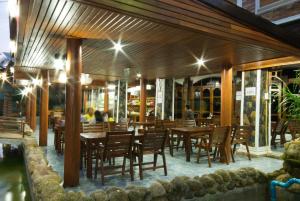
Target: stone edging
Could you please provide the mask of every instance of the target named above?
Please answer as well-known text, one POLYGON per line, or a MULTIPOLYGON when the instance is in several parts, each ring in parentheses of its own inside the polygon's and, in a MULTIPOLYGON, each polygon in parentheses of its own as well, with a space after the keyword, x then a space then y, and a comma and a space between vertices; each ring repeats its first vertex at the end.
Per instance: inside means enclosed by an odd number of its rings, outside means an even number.
POLYGON ((24 152, 24 158, 30 183, 30 189, 32 193, 32 198, 36 201, 178 201, 188 199, 204 200, 202 198, 212 195, 229 192, 236 188, 240 189, 246 187, 256 186, 261 184, 266 186, 268 183, 267 175, 253 168, 243 168, 233 171, 218 170, 214 173, 201 176, 202 177, 197 176, 193 178, 182 176, 175 177, 171 182, 159 180, 152 183, 150 187, 130 186, 124 188, 112 187, 106 190, 98 190, 92 193, 88 196, 82 192, 68 192, 63 189, 61 177, 49 165, 42 148, 38 147, 35 138, 26 137, 23 142, 24 152))

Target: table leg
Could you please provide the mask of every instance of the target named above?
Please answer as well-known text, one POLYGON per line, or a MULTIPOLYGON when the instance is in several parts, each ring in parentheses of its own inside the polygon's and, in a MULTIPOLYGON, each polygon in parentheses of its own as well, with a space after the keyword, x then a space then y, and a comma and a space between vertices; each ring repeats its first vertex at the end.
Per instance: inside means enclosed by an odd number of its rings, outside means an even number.
POLYGON ((87 148, 86 146, 87 154, 87 170, 86 175, 87 173, 87 178, 92 178, 92 165, 91 150, 91 145, 88 141, 87 144, 87 148))
POLYGON ((174 140, 174 136, 173 131, 171 131, 170 144, 170 148, 169 146, 170 152, 170 154, 173 158, 173 154, 174 140))
POLYGON ((188 161, 190 161, 191 147, 191 141, 190 134, 186 134, 184 135, 185 143, 185 147, 186 157, 186 161, 190 162, 188 161))

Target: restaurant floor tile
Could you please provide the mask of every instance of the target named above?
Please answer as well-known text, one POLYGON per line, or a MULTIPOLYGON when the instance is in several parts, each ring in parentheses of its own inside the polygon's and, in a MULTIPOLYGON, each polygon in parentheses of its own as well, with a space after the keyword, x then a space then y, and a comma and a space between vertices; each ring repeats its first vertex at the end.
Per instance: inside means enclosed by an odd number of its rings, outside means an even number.
MULTIPOLYGON (((200 163, 196 163, 196 157, 193 153, 191 157, 191 162, 186 162, 185 157, 184 150, 174 151, 174 157, 169 156, 169 151, 167 148, 166 152, 168 175, 164 177, 164 173, 163 169, 158 169, 155 171, 150 170, 144 171, 144 179, 140 181, 138 174, 138 167, 134 167, 134 175, 135 179, 132 183, 129 174, 123 176, 117 175, 105 177, 105 186, 102 185, 100 179, 100 172, 97 179, 88 179, 84 168, 80 173, 80 184, 78 187, 68 188, 65 190, 82 191, 88 194, 98 189, 106 188, 112 186, 125 187, 129 185, 149 186, 153 182, 158 179, 163 180, 171 180, 177 176, 188 176, 192 177, 201 175, 211 173, 219 169, 229 170, 234 170, 243 167, 253 167, 265 172, 271 172, 282 167, 282 162, 281 160, 265 157, 256 157, 249 161, 246 156, 235 156, 236 162, 228 165, 218 162, 220 161, 213 162, 211 168, 208 167, 207 158, 203 157, 200 161, 200 163)), ((53 168, 63 179, 64 169, 64 156, 56 153, 54 149, 53 140, 54 136, 53 132, 49 128, 48 141, 48 146, 44 148, 49 163, 53 168)), ((149 155, 144 158, 145 161, 154 159, 152 155, 149 155)), ((158 156, 158 164, 161 164, 162 160, 158 156)), ((118 159, 115 163, 119 163, 118 159)))

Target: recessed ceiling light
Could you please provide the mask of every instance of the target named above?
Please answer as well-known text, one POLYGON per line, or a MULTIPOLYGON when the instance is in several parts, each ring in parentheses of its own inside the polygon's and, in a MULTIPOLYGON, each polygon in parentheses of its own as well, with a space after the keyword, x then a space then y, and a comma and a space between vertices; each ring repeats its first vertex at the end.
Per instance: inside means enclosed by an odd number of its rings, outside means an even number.
POLYGON ((42 80, 34 78, 32 80, 32 84, 35 86, 40 86, 42 81, 42 80))
POLYGON ((197 65, 199 66, 203 66, 204 65, 204 61, 201 57, 200 59, 197 59, 197 65))
POLYGON ((117 43, 114 43, 113 50, 114 48, 116 52, 122 51, 122 48, 123 46, 119 40, 117 43))

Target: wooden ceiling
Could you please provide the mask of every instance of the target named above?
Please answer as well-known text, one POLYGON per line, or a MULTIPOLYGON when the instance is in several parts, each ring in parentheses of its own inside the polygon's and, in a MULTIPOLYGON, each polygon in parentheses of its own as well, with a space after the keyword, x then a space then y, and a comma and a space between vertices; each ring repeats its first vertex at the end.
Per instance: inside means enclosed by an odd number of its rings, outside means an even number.
POLYGON ((134 1, 112 0, 20 0, 20 14, 18 29, 18 47, 16 55, 16 61, 17 71, 23 71, 33 73, 37 73, 39 69, 54 69, 54 54, 64 55, 66 51, 66 37, 73 37, 82 38, 83 66, 84 73, 91 74, 93 78, 106 80, 133 79, 139 71, 146 79, 173 77, 177 78, 219 72, 223 66, 236 66, 246 63, 294 55, 300 56, 298 49, 277 40, 266 34, 238 22, 217 10, 212 9, 198 1, 190 0, 138 0, 134 1), (123 52, 115 53, 112 41, 116 43, 119 39, 124 46, 123 52), (198 68, 195 64, 197 56, 206 60, 205 67, 198 68))

